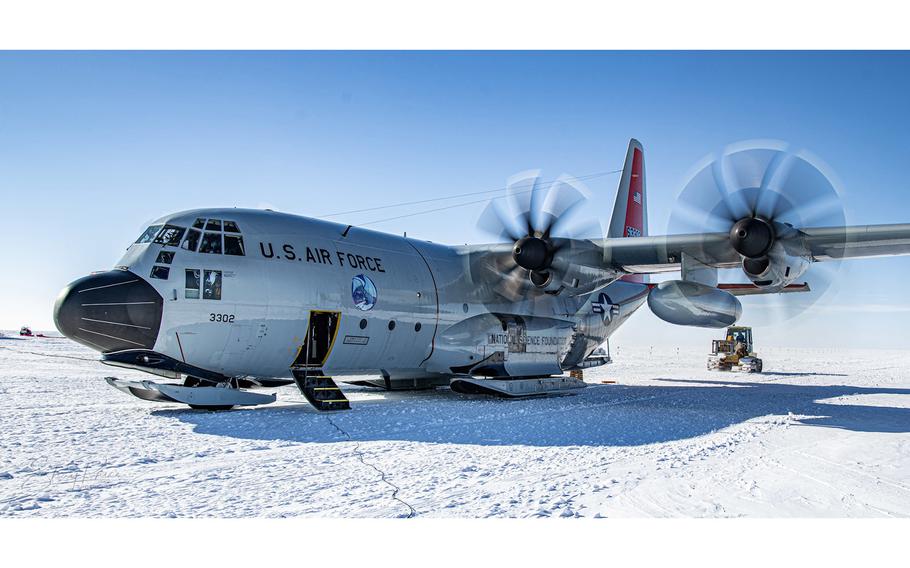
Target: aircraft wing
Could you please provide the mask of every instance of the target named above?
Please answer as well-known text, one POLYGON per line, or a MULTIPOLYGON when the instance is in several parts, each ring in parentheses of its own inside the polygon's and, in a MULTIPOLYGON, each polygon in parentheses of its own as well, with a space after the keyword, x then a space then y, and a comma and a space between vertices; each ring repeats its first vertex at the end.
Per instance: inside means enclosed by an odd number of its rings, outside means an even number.
MULTIPOLYGON (((740 266, 741 257, 732 247, 728 233, 706 233, 702 234, 672 235, 605 239, 599 243, 604 249, 606 262, 628 273, 659 273, 679 270, 684 254, 708 266, 719 268, 735 268, 740 266)), ((859 258, 910 254, 910 224, 856 226, 801 229, 802 239, 813 261, 822 261, 845 258, 859 258)))
POLYGON ((706 233, 701 234, 648 236, 644 237, 604 239, 601 244, 604 251, 605 262, 619 268, 628 273, 650 273, 679 271, 683 253, 698 259, 702 262, 718 268, 732 268, 739 265, 741 258, 732 247, 727 233, 706 233))
POLYGON ((910 254, 910 224, 890 224, 888 225, 871 225, 840 228, 820 228, 803 230, 813 258, 818 261, 842 258, 856 258, 910 254))

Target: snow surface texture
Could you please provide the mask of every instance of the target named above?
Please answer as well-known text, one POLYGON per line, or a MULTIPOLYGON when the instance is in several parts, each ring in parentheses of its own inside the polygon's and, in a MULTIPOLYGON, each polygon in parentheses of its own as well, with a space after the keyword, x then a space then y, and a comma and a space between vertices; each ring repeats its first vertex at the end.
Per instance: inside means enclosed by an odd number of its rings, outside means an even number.
POLYGON ((909 516, 910 504, 910 351, 763 350, 766 374, 752 375, 707 372, 704 352, 614 348, 614 364, 585 372, 590 387, 574 395, 520 400, 462 396, 445 389, 410 393, 392 393, 345 386, 354 410, 330 414, 317 413, 292 386, 280 389, 277 404, 227 412, 195 411, 181 406, 147 402, 126 395, 104 384, 103 376, 155 379, 150 375, 102 366, 92 352, 66 340, 0 341, 0 514, 10 516, 118 517, 122 516, 531 517, 736 517, 909 516))

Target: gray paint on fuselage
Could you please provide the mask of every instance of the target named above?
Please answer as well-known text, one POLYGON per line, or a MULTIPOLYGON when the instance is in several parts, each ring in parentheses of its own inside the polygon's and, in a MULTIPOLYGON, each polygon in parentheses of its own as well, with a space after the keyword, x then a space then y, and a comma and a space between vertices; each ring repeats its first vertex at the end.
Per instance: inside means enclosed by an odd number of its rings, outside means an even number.
POLYGON ((393 377, 410 377, 438 373, 477 361, 477 356, 498 348, 489 338, 501 330, 501 321, 494 316, 470 334, 445 333, 466 320, 496 313, 548 319, 561 340, 552 346, 552 361, 568 353, 574 330, 589 344, 583 351, 586 355, 617 329, 645 300, 648 286, 619 280, 587 298, 543 295, 532 300, 511 303, 484 296, 465 271, 465 249, 436 244, 329 222, 270 211, 235 209, 201 209, 169 215, 155 222, 190 227, 198 217, 235 221, 241 229, 247 256, 205 254, 166 246, 175 253, 168 281, 148 278, 162 244, 134 244, 117 264, 143 277, 165 297, 163 318, 155 350, 193 365, 234 376, 286 377, 305 335, 311 309, 341 312, 335 343, 323 369, 326 373, 339 376, 385 373, 393 377), (222 300, 185 299, 184 269, 222 270, 222 300), (375 307, 364 312, 356 307, 351 296, 351 279, 361 273, 373 280, 378 292, 375 307), (606 321, 592 309, 591 301, 604 291, 619 308, 619 313, 606 321), (212 313, 234 315, 232 323, 209 321, 212 313), (369 338, 345 342, 344 337, 369 338), (368 321, 365 329, 360 328, 361 319, 368 321), (389 330, 389 321, 395 321, 395 330, 389 330))

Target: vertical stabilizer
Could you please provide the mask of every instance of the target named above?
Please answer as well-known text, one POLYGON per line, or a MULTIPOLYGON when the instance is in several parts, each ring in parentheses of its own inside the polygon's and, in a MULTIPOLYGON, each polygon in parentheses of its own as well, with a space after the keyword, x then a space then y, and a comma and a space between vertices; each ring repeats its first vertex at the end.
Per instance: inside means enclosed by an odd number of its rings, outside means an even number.
POLYGON ((631 139, 629 145, 618 189, 607 238, 634 237, 648 235, 647 204, 643 147, 637 139, 631 139))

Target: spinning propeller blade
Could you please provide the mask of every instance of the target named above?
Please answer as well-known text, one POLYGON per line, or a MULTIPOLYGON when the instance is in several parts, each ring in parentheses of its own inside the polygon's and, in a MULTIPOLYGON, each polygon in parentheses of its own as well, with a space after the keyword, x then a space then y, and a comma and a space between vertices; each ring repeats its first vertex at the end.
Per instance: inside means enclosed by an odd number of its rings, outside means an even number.
POLYGON ((545 189, 541 186, 539 170, 529 170, 510 178, 505 196, 492 199, 479 218, 478 227, 499 241, 513 244, 511 255, 497 255, 485 261, 483 265, 472 270, 497 279, 492 289, 500 296, 512 302, 537 295, 554 282, 554 273, 558 267, 563 272, 570 263, 570 249, 576 239, 602 237, 601 225, 594 220, 578 218, 590 194, 576 179, 563 175, 545 189))
MULTIPOLYGON (((736 145, 701 162, 678 197, 670 218, 668 234, 729 233, 731 246, 743 257, 743 270, 736 270, 739 280, 746 279, 745 269, 756 274, 766 267, 774 246, 781 245, 773 250, 802 251, 800 229, 823 227, 846 228, 846 217, 840 196, 818 160, 803 153, 791 153, 783 143, 763 141, 736 145)), ((790 319, 806 310, 824 294, 836 277, 839 263, 833 262, 823 268, 816 264, 799 280, 808 282, 812 291, 808 293, 780 295, 777 300, 746 298, 742 304, 752 307, 744 312, 753 325, 776 323, 790 319)))

